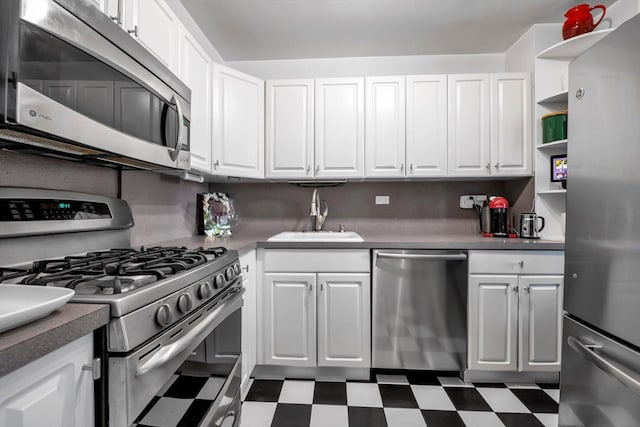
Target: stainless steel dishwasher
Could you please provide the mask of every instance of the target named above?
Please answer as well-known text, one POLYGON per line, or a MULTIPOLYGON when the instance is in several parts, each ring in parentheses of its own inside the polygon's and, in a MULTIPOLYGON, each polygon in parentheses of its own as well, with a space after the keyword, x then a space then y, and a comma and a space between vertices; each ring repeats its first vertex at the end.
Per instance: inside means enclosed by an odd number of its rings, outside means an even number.
POLYGON ((373 368, 461 371, 466 365, 467 332, 467 254, 461 251, 403 250, 373 250, 373 368))

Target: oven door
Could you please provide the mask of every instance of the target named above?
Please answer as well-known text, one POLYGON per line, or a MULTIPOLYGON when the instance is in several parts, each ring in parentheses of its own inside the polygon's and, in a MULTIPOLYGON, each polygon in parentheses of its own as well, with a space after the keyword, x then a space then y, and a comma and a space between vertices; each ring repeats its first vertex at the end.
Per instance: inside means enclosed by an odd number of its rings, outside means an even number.
POLYGON ((241 328, 242 288, 237 287, 221 299, 206 305, 145 345, 125 356, 109 355, 108 391, 109 397, 109 426, 114 427, 127 427, 136 421, 144 425, 165 425, 167 419, 175 418, 176 425, 219 426, 229 411, 233 410, 235 399, 240 387, 241 375, 241 328), (201 422, 195 423, 190 417, 199 417, 201 422))
MULTIPOLYGON (((168 168, 189 169, 189 146, 190 94, 186 88, 186 99, 166 83, 100 33, 53 0, 22 0, 18 19, 8 32, 11 45, 16 47, 8 57, 10 77, 7 81, 7 108, 5 123, 18 125, 0 132, 1 136, 45 148, 80 155, 87 155, 119 163, 137 165, 128 158, 168 168), (74 144, 65 144, 61 141, 69 141, 74 144)), ((106 27, 114 32, 123 32, 114 22, 107 22, 106 27)))

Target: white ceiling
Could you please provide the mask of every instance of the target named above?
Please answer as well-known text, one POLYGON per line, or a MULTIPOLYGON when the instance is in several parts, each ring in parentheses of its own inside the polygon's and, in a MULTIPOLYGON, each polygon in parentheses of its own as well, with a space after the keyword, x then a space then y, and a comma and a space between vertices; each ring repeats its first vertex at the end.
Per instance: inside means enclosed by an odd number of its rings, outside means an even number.
MULTIPOLYGON (((494 53, 503 52, 534 23, 564 22, 564 11, 581 2, 572 0, 314 0, 181 0, 184 5, 225 60, 248 60, 408 55, 494 53)), ((615 0, 604 0, 604 5, 609 6, 615 0)))

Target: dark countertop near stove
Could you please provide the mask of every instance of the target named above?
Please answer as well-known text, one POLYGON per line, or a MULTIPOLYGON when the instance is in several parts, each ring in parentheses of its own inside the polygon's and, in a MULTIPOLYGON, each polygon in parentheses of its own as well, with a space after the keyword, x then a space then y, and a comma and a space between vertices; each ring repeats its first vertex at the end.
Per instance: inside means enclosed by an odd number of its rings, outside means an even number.
POLYGON ((109 320, 109 306, 101 304, 90 304, 68 303, 46 317, 8 331, 0 333, 0 376, 3 376, 89 333, 107 324, 109 320))

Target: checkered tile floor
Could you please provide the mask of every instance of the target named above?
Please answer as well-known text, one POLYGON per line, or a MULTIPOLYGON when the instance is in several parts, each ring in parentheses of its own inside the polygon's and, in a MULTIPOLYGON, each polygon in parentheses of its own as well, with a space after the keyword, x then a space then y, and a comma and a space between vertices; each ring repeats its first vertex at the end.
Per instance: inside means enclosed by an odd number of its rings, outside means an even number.
POLYGON ((534 384, 526 385, 465 383, 452 374, 429 372, 409 372, 404 375, 375 374, 371 382, 334 382, 291 380, 254 380, 243 404, 240 427, 466 427, 557 427, 559 390, 557 385, 534 384))

